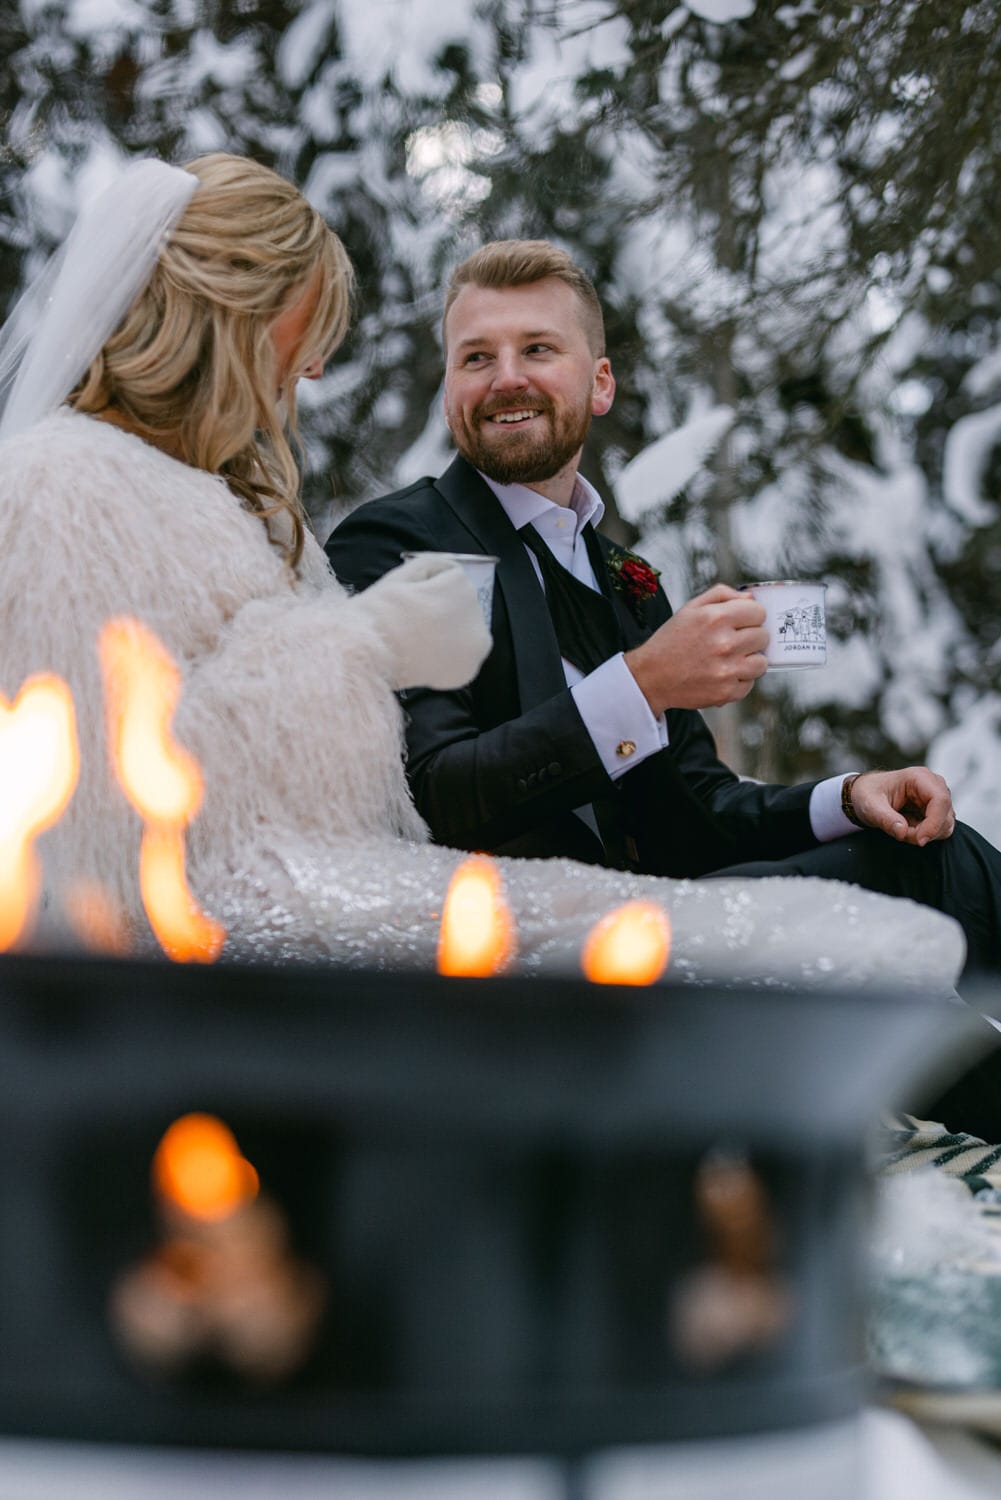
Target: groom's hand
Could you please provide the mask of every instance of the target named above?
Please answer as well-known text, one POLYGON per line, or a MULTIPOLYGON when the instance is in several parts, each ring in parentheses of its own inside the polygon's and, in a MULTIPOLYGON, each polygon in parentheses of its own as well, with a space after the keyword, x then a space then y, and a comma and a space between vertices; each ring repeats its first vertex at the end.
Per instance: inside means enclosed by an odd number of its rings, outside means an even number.
POLYGON ((951 837, 956 821, 950 790, 944 779, 926 767, 909 767, 895 771, 869 771, 858 776, 850 788, 851 807, 859 821, 869 827, 881 830, 899 841, 922 847, 931 841, 951 837))
POLYGON ((684 605, 646 641, 623 656, 655 716, 670 708, 702 709, 742 699, 768 667, 764 654, 768 641, 764 607, 749 594, 719 583, 684 605))

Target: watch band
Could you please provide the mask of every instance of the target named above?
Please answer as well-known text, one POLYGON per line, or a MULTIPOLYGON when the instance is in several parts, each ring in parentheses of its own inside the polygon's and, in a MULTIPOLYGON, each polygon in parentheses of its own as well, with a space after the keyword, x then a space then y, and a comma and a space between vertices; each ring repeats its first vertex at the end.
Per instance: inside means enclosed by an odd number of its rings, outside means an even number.
POLYGON ((862 828, 866 826, 859 818, 854 808, 852 797, 852 788, 862 773, 852 773, 843 779, 841 791, 841 808, 846 818, 857 827, 862 828))

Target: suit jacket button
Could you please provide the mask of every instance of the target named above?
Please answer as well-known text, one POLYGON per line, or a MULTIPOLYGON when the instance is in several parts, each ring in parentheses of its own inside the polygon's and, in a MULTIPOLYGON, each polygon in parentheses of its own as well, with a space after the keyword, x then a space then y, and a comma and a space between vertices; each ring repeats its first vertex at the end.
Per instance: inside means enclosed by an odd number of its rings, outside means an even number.
POLYGON ((518 779, 516 782, 516 788, 518 792, 523 794, 527 792, 528 788, 526 781, 523 779, 518 779))
POLYGON ((629 758, 636 752, 636 745, 634 741, 626 739, 621 741, 616 748, 616 755, 621 758, 629 758))
POLYGON ((552 777, 556 777, 560 775, 562 771, 562 765, 558 762, 551 762, 548 767, 548 774, 552 777))

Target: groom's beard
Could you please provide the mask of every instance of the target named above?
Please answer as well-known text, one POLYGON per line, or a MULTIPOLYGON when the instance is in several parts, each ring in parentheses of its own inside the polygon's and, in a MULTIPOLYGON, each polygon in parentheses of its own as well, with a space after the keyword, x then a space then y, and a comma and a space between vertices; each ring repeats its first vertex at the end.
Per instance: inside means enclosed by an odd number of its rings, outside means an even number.
POLYGON ((559 409, 550 398, 539 395, 528 399, 484 402, 473 410, 468 420, 457 414, 451 414, 449 424, 457 450, 474 467, 498 484, 529 484, 550 479, 568 465, 582 446, 591 426, 590 395, 577 407, 559 409), (493 425, 487 420, 494 411, 534 410, 540 415, 525 427, 493 425))

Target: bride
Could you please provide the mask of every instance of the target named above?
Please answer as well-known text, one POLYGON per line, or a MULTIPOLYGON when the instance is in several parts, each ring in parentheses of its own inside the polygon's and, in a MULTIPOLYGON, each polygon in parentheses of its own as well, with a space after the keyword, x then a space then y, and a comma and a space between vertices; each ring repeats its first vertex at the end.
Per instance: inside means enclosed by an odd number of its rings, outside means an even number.
MULTIPOLYGON (((356 598, 339 586, 304 518, 293 451, 296 379, 318 377, 347 327, 353 274, 341 242, 294 187, 253 161, 216 153, 181 169, 151 160, 133 162, 102 197, 85 208, 65 245, 0 333, 0 598, 0 690, 10 699, 33 672, 58 672, 73 690, 81 749, 80 783, 66 813, 41 843, 51 903, 75 880, 97 881, 122 914, 137 952, 153 946, 136 879, 141 825, 119 788, 108 759, 97 637, 108 619, 135 616, 157 634, 180 668, 183 686, 173 731, 204 768, 205 801, 188 834, 188 874, 201 903, 229 930, 227 956, 404 966, 432 964, 442 899, 460 855, 430 846, 403 779, 400 688, 460 686, 474 675, 490 644, 472 589, 454 562, 414 558, 356 598)), ((525 970, 572 966, 591 923, 622 901, 643 895, 671 913, 674 978, 840 986, 892 982, 949 992, 963 961, 963 937, 955 922, 925 907, 814 879, 675 881, 633 876, 564 861, 500 861, 525 970)))

